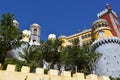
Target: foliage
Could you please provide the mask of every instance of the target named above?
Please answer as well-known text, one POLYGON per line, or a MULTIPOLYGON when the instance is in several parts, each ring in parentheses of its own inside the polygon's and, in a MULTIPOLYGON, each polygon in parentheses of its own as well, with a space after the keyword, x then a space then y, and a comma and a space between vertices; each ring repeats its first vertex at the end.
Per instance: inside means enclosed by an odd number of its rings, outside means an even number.
POLYGON ((62 64, 63 64, 67 65, 65 66, 66 70, 73 70, 71 71, 75 72, 75 68, 77 68, 77 72, 82 72, 86 74, 92 73, 91 72, 93 69, 94 63, 96 62, 100 55, 97 53, 95 53, 91 48, 90 50, 90 46, 87 46, 81 47, 78 45, 76 44, 79 44, 78 40, 73 40, 75 41, 72 46, 68 46, 66 47, 62 50, 61 59, 62 64))
POLYGON ((5 58, 5 61, 3 65, 3 69, 6 69, 7 65, 8 64, 12 64, 16 65, 17 72, 18 71, 20 71, 22 66, 28 66, 28 64, 24 61, 19 60, 15 58, 5 58))
POLYGON ((70 70, 74 72, 82 72, 86 74, 89 74, 93 70, 95 62, 99 59, 100 55, 99 54, 94 52, 90 47, 91 46, 82 46, 82 48, 79 44, 79 40, 78 38, 74 40, 71 41, 73 45, 64 47, 61 46, 62 42, 62 41, 58 39, 54 40, 49 40, 44 42, 42 41, 39 43, 42 44, 38 47, 35 47, 31 46, 28 48, 23 48, 23 53, 21 52, 19 52, 20 57, 25 61, 20 61, 20 60, 13 58, 9 58, 11 59, 6 58, 5 57, 7 51, 8 51, 15 48, 20 46, 22 42, 20 41, 22 38, 22 32, 14 26, 13 25, 14 15, 7 13, 9 14, 3 14, 2 17, 0 24, 0 58, 0 62, 3 62, 4 60, 5 59, 4 65, 4 69, 8 63, 12 64, 16 64, 17 65, 17 69, 20 70, 21 66, 26 65, 30 66, 31 67, 31 71, 34 72, 36 67, 42 67, 43 65, 43 60, 44 60, 50 64, 50 68, 54 68, 54 64, 58 64, 58 66, 59 70, 61 66, 64 65, 65 65, 65 70, 70 70), (76 67, 76 71, 75 69, 76 67))
POLYGON ((19 52, 20 57, 23 59, 24 59, 24 60, 31 68, 31 72, 34 72, 36 67, 42 67, 42 54, 40 50, 36 47, 31 46, 28 48, 23 48, 23 53, 21 52, 19 52))
POLYGON ((1 56, 0 61, 2 64, 5 58, 6 52, 10 50, 20 46, 22 42, 20 41, 22 38, 22 32, 14 26, 13 25, 14 15, 9 13, 5 14, 4 15, 3 13, 2 18, 0 21, 0 58, 1 56))
POLYGON ((41 49, 43 55, 43 59, 51 64, 51 68, 53 68, 53 65, 58 62, 60 62, 60 56, 59 47, 61 46, 62 42, 60 40, 56 39, 57 40, 49 40, 45 42, 40 46, 42 46, 41 49))
POLYGON ((120 78, 114 78, 110 77, 111 80, 120 80, 120 78))
MULTIPOLYGON (((61 45, 61 41, 57 40, 52 40, 54 41, 49 40, 45 42, 42 42, 40 46, 41 47, 35 47, 31 46, 28 48, 23 48, 23 53, 20 52, 20 56, 23 58, 27 65, 29 65, 31 67, 31 71, 34 72, 34 70, 36 67, 40 67, 44 66, 41 64, 43 64, 43 60, 47 61, 50 65, 50 68, 54 68, 54 64, 58 63, 58 68, 60 71, 60 67, 63 65, 65 65, 65 70, 72 71, 73 73, 77 71, 78 72, 82 72, 86 74, 90 74, 94 67, 94 65, 99 58, 100 56, 100 54, 94 52, 90 47, 91 46, 82 46, 82 47, 78 45, 79 43, 79 42, 77 39, 74 43, 74 41, 73 39, 73 45, 71 46, 61 47, 63 48, 59 49, 61 45)), ((44 71, 47 73, 46 71, 49 71, 47 70, 44 71)))

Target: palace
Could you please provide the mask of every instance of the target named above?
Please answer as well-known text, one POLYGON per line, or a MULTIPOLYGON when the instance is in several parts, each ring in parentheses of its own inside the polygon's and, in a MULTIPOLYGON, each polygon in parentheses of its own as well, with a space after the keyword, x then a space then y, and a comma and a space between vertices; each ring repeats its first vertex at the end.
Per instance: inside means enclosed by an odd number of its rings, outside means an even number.
POLYGON ((72 40, 78 38, 80 42, 79 45, 82 46, 83 44, 87 45, 91 45, 94 51, 98 53, 102 54, 102 55, 98 61, 97 61, 95 65, 96 65, 93 71, 95 74, 99 75, 103 75, 110 76, 115 78, 120 77, 120 67, 119 69, 120 63, 120 50, 119 52, 120 48, 120 25, 118 21, 118 16, 112 9, 109 4, 106 5, 106 9, 101 12, 97 14, 98 20, 94 21, 92 25, 91 29, 86 30, 69 36, 63 36, 63 35, 58 38, 63 40, 63 44, 62 44, 64 47, 68 45, 72 45, 72 40))
MULTIPOLYGON (((101 33, 101 28, 98 30, 96 30, 97 27, 101 27, 101 26, 107 29, 109 28, 111 28, 108 30, 110 30, 113 36, 120 37, 120 24, 118 22, 118 14, 117 16, 116 12, 114 12, 111 8, 109 4, 106 4, 106 9, 97 14, 98 19, 103 19, 107 21, 107 23, 102 23, 100 22, 96 23, 96 25, 90 29, 84 30, 81 32, 79 32, 75 34, 68 36, 61 35, 59 38, 63 40, 64 42, 62 45, 64 46, 71 45, 71 40, 78 38, 79 38, 80 44, 81 47, 83 44, 88 44, 89 45, 93 43, 91 42, 95 41, 92 39, 96 38, 97 35, 99 35, 99 36, 104 34, 107 35, 103 37, 105 37, 110 34, 109 31, 102 31, 101 33), (91 34, 94 32, 98 34, 95 35, 91 34), (106 26, 108 26, 110 27, 106 28, 106 26)), ((94 21, 93 25, 95 23, 94 21)))
MULTIPOLYGON (((72 40, 78 38, 80 42, 79 43, 80 46, 84 45, 83 44, 87 45, 91 45, 95 52, 102 54, 101 58, 97 61, 95 65, 96 65, 93 72, 96 74, 101 76, 102 75, 110 76, 115 78, 120 77, 120 50, 120 25, 118 21, 118 16, 115 11, 113 11, 109 4, 106 4, 106 9, 97 14, 98 19, 93 22, 91 29, 84 30, 75 34, 69 36, 65 36, 63 35, 59 36, 59 39, 63 40, 62 46, 67 47, 65 46, 72 45, 72 40)), ((40 45, 39 40, 40 42, 40 35, 41 27, 37 24, 35 23, 30 26, 30 30, 24 30, 23 33, 24 37, 23 37, 22 41, 24 41, 31 46, 38 46, 40 45)), ((50 34, 48 38, 49 39, 56 39, 56 36, 54 34, 50 34)), ((15 24, 17 28, 19 25, 17 21, 14 21, 14 26, 15 24)), ((20 51, 21 47, 20 49, 19 47, 17 51, 20 51)), ((23 47, 27 47, 25 46, 23 45, 23 47)))

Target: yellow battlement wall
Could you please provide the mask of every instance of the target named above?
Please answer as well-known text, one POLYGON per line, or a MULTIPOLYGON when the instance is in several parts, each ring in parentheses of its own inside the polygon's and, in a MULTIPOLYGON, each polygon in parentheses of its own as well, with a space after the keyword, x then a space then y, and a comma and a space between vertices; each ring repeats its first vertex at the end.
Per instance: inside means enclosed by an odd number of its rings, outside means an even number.
POLYGON ((16 70, 16 66, 14 65, 8 64, 7 68, 6 70, 2 70, 2 67, 0 63, 0 80, 110 80, 109 77, 105 76, 98 76, 94 74, 87 75, 86 78, 83 73, 77 73, 73 74, 73 77, 71 77, 71 72, 67 71, 63 71, 60 76, 59 74, 58 76, 58 70, 56 70, 50 69, 48 73, 49 74, 44 74, 44 69, 42 68, 36 68, 36 69, 35 73, 30 73, 30 68, 26 66, 23 66, 21 70, 21 72, 17 72, 16 70))

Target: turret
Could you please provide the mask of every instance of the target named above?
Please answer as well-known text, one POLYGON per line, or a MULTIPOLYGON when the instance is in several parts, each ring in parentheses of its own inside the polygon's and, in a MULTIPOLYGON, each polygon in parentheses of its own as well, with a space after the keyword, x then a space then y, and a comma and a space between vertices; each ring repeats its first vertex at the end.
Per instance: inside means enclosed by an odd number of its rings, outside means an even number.
POLYGON ((113 36, 112 32, 109 26, 109 25, 105 19, 99 19, 95 21, 92 26, 92 35, 93 41, 92 46, 93 50, 97 53, 100 53, 101 55, 101 56, 96 63, 94 69, 95 74, 101 75, 105 75, 110 76, 116 78, 120 77, 120 67, 119 69, 120 63, 119 65, 120 61, 120 55, 119 57, 120 51, 119 52, 120 48, 120 39, 117 37, 113 36))
POLYGON ((17 28, 19 28, 19 22, 17 20, 13 20, 13 25, 17 28))
POLYGON ((110 4, 106 4, 106 8, 109 12, 110 11, 112 10, 110 4))
POLYGON ((37 24, 35 23, 31 25, 30 28, 31 36, 30 41, 30 45, 40 45, 40 35, 41 27, 37 24))
POLYGON ((93 41, 96 40, 108 37, 113 36, 111 32, 110 28, 106 20, 104 19, 100 19, 96 20, 94 23, 93 21, 92 30, 92 37, 93 41))
POLYGON ((30 38, 30 34, 31 34, 29 30, 23 30, 22 33, 23 33, 23 37, 22 41, 27 42, 29 42, 30 38))

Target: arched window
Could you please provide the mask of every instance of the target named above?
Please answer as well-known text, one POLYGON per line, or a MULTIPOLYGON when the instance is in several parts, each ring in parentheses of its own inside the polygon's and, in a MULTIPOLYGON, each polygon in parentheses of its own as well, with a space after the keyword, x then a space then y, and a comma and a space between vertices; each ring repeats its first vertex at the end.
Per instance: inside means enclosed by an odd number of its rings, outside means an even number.
POLYGON ((104 31, 102 30, 101 29, 98 33, 98 34, 100 37, 104 36, 104 31))
POLYGON ((98 24, 98 27, 101 27, 101 24, 98 24))
POLYGON ((37 29, 34 29, 34 34, 37 34, 37 29))
POLYGON ((34 42, 36 42, 35 38, 33 41, 34 42))
POLYGON ((102 27, 106 26, 104 25, 106 24, 102 23, 102 27))

